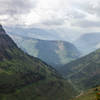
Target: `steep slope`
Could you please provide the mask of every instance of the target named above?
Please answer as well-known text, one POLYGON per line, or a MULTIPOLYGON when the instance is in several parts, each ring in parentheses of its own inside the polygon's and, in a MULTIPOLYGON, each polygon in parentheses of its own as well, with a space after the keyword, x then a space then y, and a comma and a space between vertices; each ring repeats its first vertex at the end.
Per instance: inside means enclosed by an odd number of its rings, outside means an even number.
POLYGON ((12 40, 5 32, 5 31, 0 24, 0 100, 63 100, 68 100, 76 94, 73 88, 67 81, 63 80, 55 70, 40 60, 36 58, 30 56, 21 51, 12 40))
POLYGON ((81 89, 85 89, 90 88, 97 85, 100 85, 100 49, 99 49, 94 52, 86 56, 72 62, 66 65, 60 69, 60 73, 61 71, 63 75, 69 79, 70 79, 73 84, 77 87, 81 89))
POLYGON ((78 40, 74 42, 75 45, 83 54, 84 55, 88 54, 94 51, 99 48, 100 48, 100 33, 90 33, 82 35, 79 39, 76 39, 78 40))
POLYGON ((16 35, 11 35, 11 36, 16 43, 17 43, 19 47, 23 49, 24 51, 33 56, 37 57, 41 59, 50 65, 55 66, 53 67, 57 68, 57 66, 63 65, 73 60, 77 59, 80 55, 80 54, 76 47, 72 44, 68 42, 60 41, 55 41, 41 40, 32 38, 28 38, 16 35))

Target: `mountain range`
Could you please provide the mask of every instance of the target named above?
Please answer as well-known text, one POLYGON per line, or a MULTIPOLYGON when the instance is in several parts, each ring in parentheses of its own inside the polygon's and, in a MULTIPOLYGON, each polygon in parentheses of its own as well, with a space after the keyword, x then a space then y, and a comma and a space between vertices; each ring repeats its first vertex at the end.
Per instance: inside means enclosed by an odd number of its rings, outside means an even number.
POLYGON ((76 93, 76 92, 72 86, 69 82, 63 79, 57 72, 57 71, 50 66, 48 65, 44 62, 37 58, 30 56, 17 47, 17 46, 13 41, 6 33, 2 26, 0 24, 0 100, 68 100, 77 94, 76 93))
POLYGON ((99 33, 93 34, 87 34, 82 37, 82 38, 75 42, 76 48, 73 44, 68 42, 55 40, 55 41, 48 40, 44 40, 36 39, 32 37, 21 36, 17 34, 10 34, 10 36, 6 34, 5 30, 3 28, 1 24, 0 27, 0 100, 71 100, 74 96, 74 100, 92 100, 91 98, 95 99, 95 95, 93 89, 98 86, 100 86, 100 52, 99 45, 99 33), (83 57, 79 58, 80 57, 80 53, 77 48, 83 53, 83 57), (75 98, 75 97, 78 93, 82 93, 80 95, 75 98), (56 69, 57 67, 58 72, 53 68, 55 66, 56 69), (92 89, 88 92, 84 92, 88 90, 86 89, 92 89), (77 46, 78 44, 79 42, 79 46, 77 46), (53 65, 53 67, 50 66, 51 65, 53 65))
MULTIPOLYGON (((59 35, 61 32, 54 30, 48 29, 44 28, 46 29, 41 28, 29 27, 23 27, 19 26, 13 27, 8 26, 10 27, 5 26, 5 28, 7 32, 7 33, 15 35, 20 35, 26 37, 35 38, 43 40, 63 40, 63 38, 59 35)), ((71 40, 69 36, 66 36, 66 40, 69 41, 71 40)))
POLYGON ((94 33, 89 33, 82 35, 75 41, 73 43, 77 48, 77 49, 81 50, 80 51, 83 55, 83 56, 88 54, 94 51, 95 51, 95 50, 100 48, 100 32, 96 32, 94 33))
POLYGON ((18 35, 10 34, 10 35, 12 38, 20 48, 32 56, 38 57, 39 58, 46 62, 47 64, 51 65, 55 68, 56 68, 74 60, 80 57, 80 53, 76 47, 72 44, 68 42, 57 40, 43 40, 37 39, 26 37, 25 37, 18 35))

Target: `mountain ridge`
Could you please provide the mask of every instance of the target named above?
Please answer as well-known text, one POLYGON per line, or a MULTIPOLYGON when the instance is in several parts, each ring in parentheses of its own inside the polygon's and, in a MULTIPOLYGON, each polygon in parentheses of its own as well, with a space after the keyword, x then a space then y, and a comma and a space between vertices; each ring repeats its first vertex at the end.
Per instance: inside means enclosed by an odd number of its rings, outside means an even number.
POLYGON ((31 55, 37 57, 41 59, 50 65, 55 66, 61 66, 61 65, 71 61, 79 57, 80 55, 80 53, 74 45, 70 43, 65 41, 54 40, 50 41, 52 40, 43 40, 31 38, 28 38, 20 36, 11 35, 12 39, 16 42, 19 47, 26 52, 31 55))
POLYGON ((96 50, 96 51, 91 53, 86 56, 83 57, 71 62, 72 63, 67 64, 62 67, 63 68, 58 71, 60 72, 61 70, 61 74, 62 73, 64 77, 68 78, 76 87, 84 90, 85 89, 91 88, 97 85, 100 85, 100 66, 99 68, 100 64, 100 49, 96 50))
POLYGON ((93 33, 89 33, 82 35, 75 41, 74 40, 74 44, 83 54, 83 56, 88 54, 94 51, 95 51, 95 50, 100 48, 100 41, 99 36, 100 38, 100 32, 95 32, 93 33))
POLYGON ((0 100, 57 100, 55 99, 59 100, 63 99, 64 100, 72 98, 75 94, 76 95, 75 89, 65 80, 57 73, 57 71, 50 66, 49 66, 45 63, 39 59, 34 57, 30 56, 17 47, 17 46, 13 41, 6 33, 3 28, 0 28, 0 32, 2 33, 2 31, 5 33, 1 34, 0 35, 0 100), (69 92, 69 91, 72 93, 71 95, 69 92))

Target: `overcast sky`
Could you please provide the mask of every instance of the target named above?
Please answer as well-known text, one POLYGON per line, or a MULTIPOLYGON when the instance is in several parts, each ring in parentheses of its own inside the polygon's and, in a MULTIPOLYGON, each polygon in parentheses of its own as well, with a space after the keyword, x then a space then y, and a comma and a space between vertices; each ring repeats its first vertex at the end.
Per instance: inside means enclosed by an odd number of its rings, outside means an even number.
POLYGON ((6 26, 15 26, 15 28, 17 24, 17 26, 30 27, 36 27, 46 29, 50 29, 57 30, 60 36, 65 38, 68 34, 69 34, 75 37, 80 34, 82 33, 95 32, 100 32, 100 0, 0 0, 0 23, 6 26))

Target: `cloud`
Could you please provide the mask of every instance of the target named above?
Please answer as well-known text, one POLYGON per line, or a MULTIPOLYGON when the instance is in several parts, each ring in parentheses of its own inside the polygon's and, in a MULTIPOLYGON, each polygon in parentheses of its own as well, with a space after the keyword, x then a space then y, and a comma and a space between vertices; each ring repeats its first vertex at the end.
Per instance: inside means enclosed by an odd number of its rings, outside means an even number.
POLYGON ((100 0, 0 0, 0 22, 5 25, 8 26, 15 26, 21 25, 27 27, 37 27, 41 28, 55 30, 60 32, 57 33, 64 37, 68 35, 73 36, 77 34, 78 35, 84 32, 96 31, 98 30, 99 32, 100 13, 99 8, 100 10, 100 0))
POLYGON ((31 1, 32 0, 0 0, 0 15, 10 15, 23 14, 29 12, 31 9, 32 8, 35 6, 33 1, 35 0, 31 1))
POLYGON ((78 22, 74 23, 76 24, 71 24, 74 26, 78 26, 82 28, 89 28, 98 27, 99 29, 100 25, 100 21, 96 21, 98 22, 94 21, 82 20, 78 22))
POLYGON ((0 22, 1 24, 9 26, 9 25, 14 26, 18 25, 22 25, 26 24, 22 22, 24 22, 22 16, 24 16, 30 13, 30 12, 34 7, 35 9, 36 4, 36 0, 0 0, 0 22))
MULTIPOLYGON (((98 0, 89 0, 87 4, 83 6, 83 9, 87 11, 88 13, 93 14, 99 15, 100 18, 100 1, 98 0)), ((82 7, 82 6, 81 5, 81 7, 82 7)))

